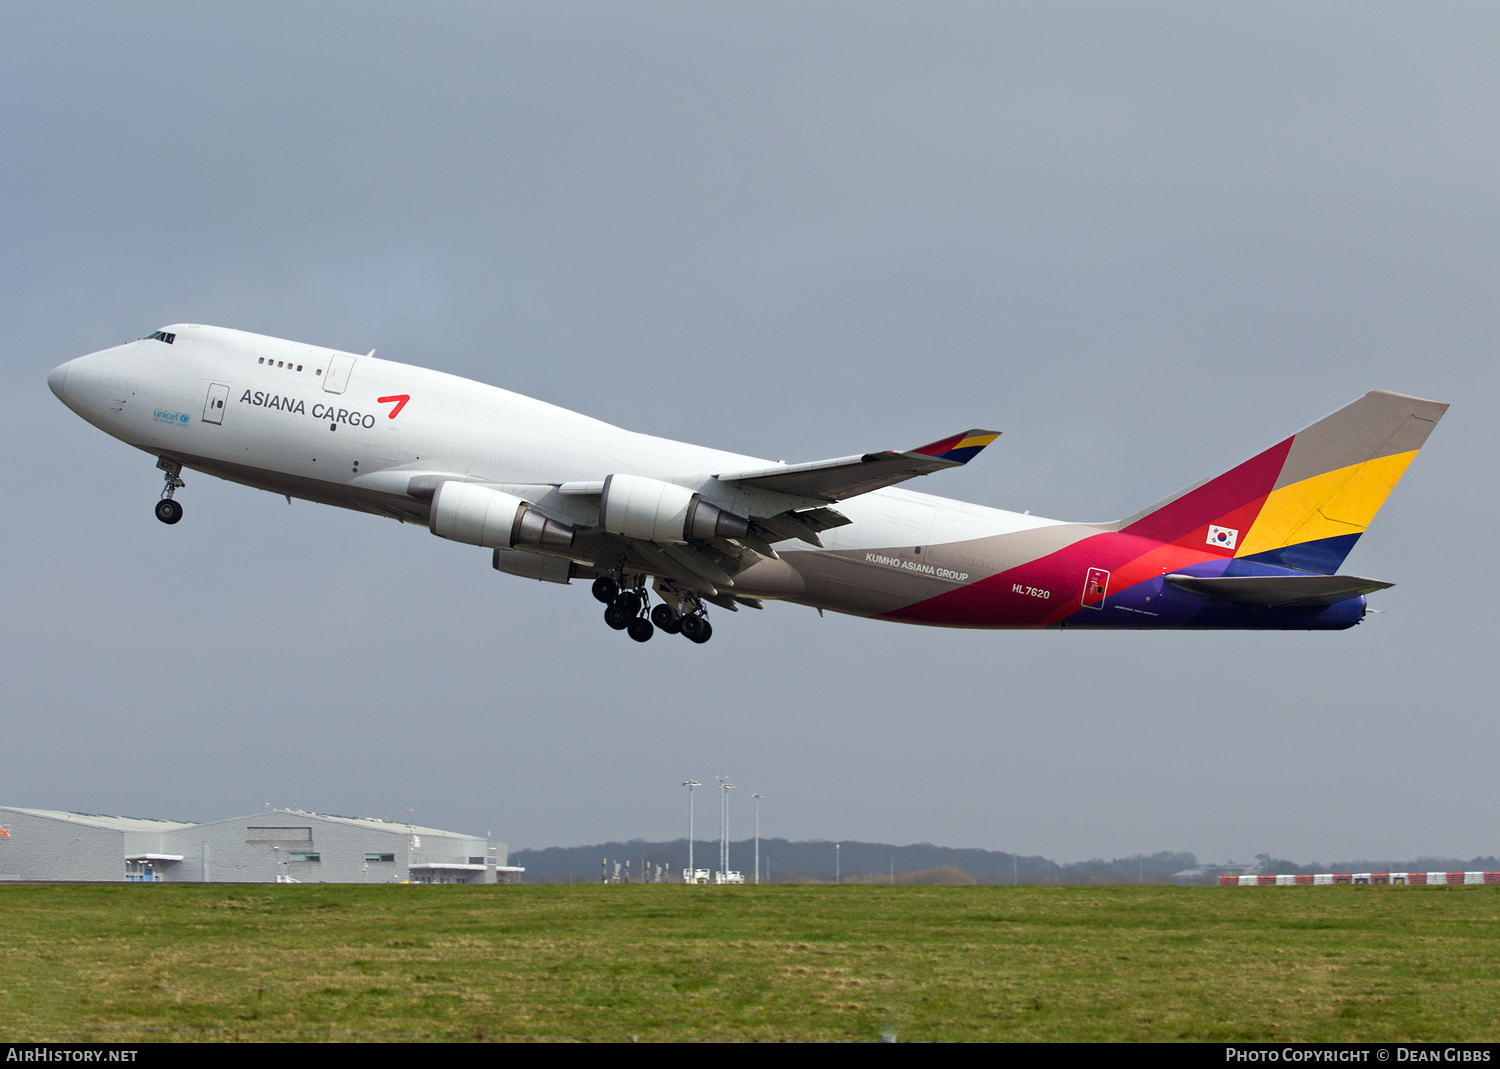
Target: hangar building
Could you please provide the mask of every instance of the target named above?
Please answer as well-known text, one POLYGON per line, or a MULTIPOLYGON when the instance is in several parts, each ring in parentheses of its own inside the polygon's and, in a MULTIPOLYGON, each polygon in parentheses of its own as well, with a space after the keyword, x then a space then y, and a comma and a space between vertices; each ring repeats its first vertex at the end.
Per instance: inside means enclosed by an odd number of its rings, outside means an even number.
POLYGON ((0 807, 0 881, 198 882, 493 883, 523 871, 507 865, 507 843, 441 830, 368 818, 355 818, 280 809, 204 824, 92 814, 0 807))

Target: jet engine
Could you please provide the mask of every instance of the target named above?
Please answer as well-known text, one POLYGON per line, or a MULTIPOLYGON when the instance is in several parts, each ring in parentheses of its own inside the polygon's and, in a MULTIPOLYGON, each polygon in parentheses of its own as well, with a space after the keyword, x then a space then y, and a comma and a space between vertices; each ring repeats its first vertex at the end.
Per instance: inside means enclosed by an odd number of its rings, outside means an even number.
POLYGON ((525 578, 567 585, 571 578, 592 574, 592 569, 587 569, 568 559, 543 555, 523 550, 512 550, 495 547, 492 565, 497 570, 525 578))
POLYGON ((749 532, 750 523, 748 519, 722 509, 695 495, 694 501, 687 512, 686 535, 691 538, 701 539, 722 538, 738 538, 746 536, 749 532))
POLYGON ((628 474, 615 474, 606 478, 600 505, 601 520, 605 531, 610 534, 656 542, 679 543, 692 539, 732 538, 743 537, 749 532, 749 520, 717 507, 687 488, 647 477, 628 474))
POLYGON ((449 480, 439 485, 432 499, 429 526, 433 534, 449 539, 490 548, 511 548, 523 546, 545 549, 566 549, 573 544, 575 532, 572 526, 549 519, 527 502, 513 495, 480 485, 449 480))

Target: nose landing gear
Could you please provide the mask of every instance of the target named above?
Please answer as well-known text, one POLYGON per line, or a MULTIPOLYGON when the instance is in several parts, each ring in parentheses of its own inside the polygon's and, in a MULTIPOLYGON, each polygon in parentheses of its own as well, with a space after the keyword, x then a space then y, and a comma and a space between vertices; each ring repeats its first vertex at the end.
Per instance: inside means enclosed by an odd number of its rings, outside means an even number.
POLYGON ((182 518, 183 510, 182 505, 174 500, 175 491, 186 485, 180 478, 181 464, 161 458, 156 466, 165 473, 164 478, 165 485, 160 499, 156 504, 154 510, 157 520, 169 525, 176 524, 182 518))

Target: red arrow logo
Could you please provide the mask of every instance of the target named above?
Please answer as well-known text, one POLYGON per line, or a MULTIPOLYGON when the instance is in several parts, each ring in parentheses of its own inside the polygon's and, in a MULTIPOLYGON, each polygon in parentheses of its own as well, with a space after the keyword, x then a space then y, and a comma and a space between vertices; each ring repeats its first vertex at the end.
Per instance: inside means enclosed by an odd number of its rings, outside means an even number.
POLYGON ((377 398, 377 403, 386 403, 395 402, 395 406, 389 414, 388 418, 394 419, 410 399, 410 395, 404 394, 400 395, 394 395, 377 398))

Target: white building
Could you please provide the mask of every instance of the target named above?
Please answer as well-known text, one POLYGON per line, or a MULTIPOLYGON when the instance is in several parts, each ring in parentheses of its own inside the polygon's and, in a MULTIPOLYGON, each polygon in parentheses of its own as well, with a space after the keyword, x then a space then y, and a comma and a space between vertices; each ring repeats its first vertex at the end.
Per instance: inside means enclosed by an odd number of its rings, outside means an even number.
POLYGON ((435 883, 492 883, 523 870, 509 866, 506 843, 442 830, 367 818, 354 818, 279 809, 205 824, 66 812, 0 807, 0 880, 45 881, 435 883))

